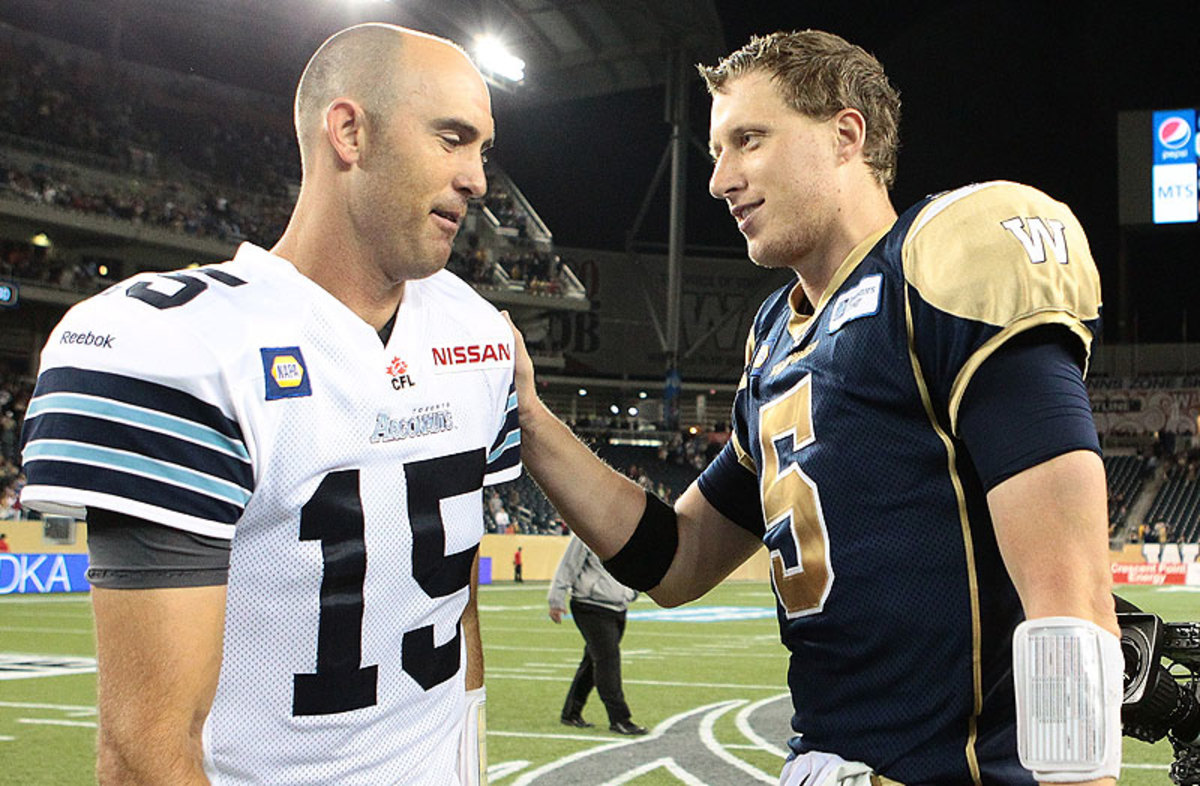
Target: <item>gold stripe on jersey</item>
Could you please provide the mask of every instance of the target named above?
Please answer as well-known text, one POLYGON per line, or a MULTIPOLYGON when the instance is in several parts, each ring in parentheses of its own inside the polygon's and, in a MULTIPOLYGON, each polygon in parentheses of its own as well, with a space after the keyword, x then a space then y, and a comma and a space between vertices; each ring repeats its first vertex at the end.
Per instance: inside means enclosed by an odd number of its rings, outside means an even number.
POLYGON ((982 782, 976 749, 978 715, 982 712, 983 699, 982 676, 982 643, 979 586, 973 540, 962 481, 957 470, 956 453, 953 442, 948 434, 939 424, 915 347, 911 302, 906 289, 904 300, 908 350, 915 380, 930 426, 945 448, 947 460, 947 471, 955 496, 965 556, 971 618, 973 709, 969 718, 964 753, 972 778, 972 786, 982 786, 982 782))
POLYGON ((803 288, 797 283, 789 294, 787 299, 791 312, 788 329, 794 341, 800 342, 809 327, 816 322, 818 316, 834 294, 863 260, 875 245, 892 227, 894 221, 869 235, 852 249, 831 277, 811 314, 805 314, 800 311, 803 304, 807 302, 803 288))
POLYGON ((731 432, 731 439, 739 463, 757 476, 757 468, 753 459, 742 446, 735 428, 731 432))
POLYGON ((933 200, 919 214, 905 238, 902 255, 905 279, 929 305, 951 315, 996 326, 1002 330, 978 349, 962 366, 952 385, 949 406, 952 433, 956 428, 958 407, 974 371, 1007 339, 1030 328, 1051 324, 1061 325, 1080 339, 1085 358, 1089 357, 1092 335, 1083 322, 1099 318, 1101 295, 1099 276, 1081 225, 1065 205, 1028 186, 1000 181, 961 188, 933 200))

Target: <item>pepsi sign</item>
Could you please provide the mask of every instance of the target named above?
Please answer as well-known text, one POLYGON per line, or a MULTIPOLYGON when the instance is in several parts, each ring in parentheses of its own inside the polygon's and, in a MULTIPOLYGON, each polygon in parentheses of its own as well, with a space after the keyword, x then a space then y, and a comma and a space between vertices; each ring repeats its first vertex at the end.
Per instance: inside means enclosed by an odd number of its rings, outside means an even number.
POLYGON ((1154 164, 1195 164, 1197 160, 1196 124, 1197 112, 1193 109, 1159 111, 1153 112, 1154 156, 1154 164))

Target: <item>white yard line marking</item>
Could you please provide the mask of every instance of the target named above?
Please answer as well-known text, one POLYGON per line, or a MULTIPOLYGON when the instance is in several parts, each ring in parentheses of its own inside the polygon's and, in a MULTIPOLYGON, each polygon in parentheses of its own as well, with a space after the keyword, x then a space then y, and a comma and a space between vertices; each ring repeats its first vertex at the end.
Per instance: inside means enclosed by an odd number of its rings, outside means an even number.
MULTIPOLYGON (((733 683, 717 683, 623 679, 624 684, 630 684, 667 687, 694 687, 723 688, 741 690, 765 690, 778 691, 779 684, 761 685, 733 683)), ((557 676, 527 675, 521 674, 497 674, 495 669, 489 669, 487 673, 489 677, 494 676, 501 679, 522 679, 548 681, 558 681, 564 678, 557 676)))
POLYGON ((17 718, 18 723, 33 725, 47 725, 74 727, 97 728, 97 722, 50 719, 17 718))
POLYGON ((479 605, 479 611, 484 612, 498 612, 521 611, 546 611, 549 607, 545 604, 540 604, 536 605, 515 605, 509 606, 487 605, 479 605))
POLYGON ((18 702, 0 701, 0 707, 20 709, 32 709, 55 710, 72 713, 95 714, 96 708, 92 706, 80 705, 70 705, 43 703, 34 703, 18 702))
POLYGON ((729 702, 723 707, 716 708, 705 715, 701 722, 699 730, 701 740, 707 749, 719 758, 757 781, 772 784, 778 784, 779 776, 772 776, 727 751, 715 738, 714 728, 716 720, 730 710, 746 703, 744 699, 729 702))
POLYGON ((766 705, 790 696, 790 693, 781 693, 775 696, 765 698, 744 707, 736 716, 735 723, 739 730, 753 745, 751 746, 771 753, 781 758, 787 758, 788 752, 758 735, 751 727, 749 721, 750 716, 759 709, 766 705))
POLYGON ((90 628, 86 629, 66 629, 16 626, 0 626, 0 631, 54 634, 93 635, 94 631, 90 628))
MULTIPOLYGON (((584 647, 580 646, 578 647, 538 647, 537 650, 540 653, 563 652, 579 654, 584 647)), ((529 652, 530 646, 518 646, 496 645, 485 643, 485 650, 518 651, 529 652)))
MULTIPOLYGON (((651 623, 642 623, 637 628, 626 631, 629 638, 669 638, 702 639, 708 647, 726 647, 732 650, 739 650, 768 645, 783 651, 778 632, 748 635, 710 633, 705 630, 703 625, 697 625, 696 632, 650 630, 646 626, 651 623)), ((485 633, 498 634, 511 634, 528 637, 530 630, 526 627, 509 627, 490 624, 485 620, 480 622, 485 633)), ((772 621, 772 627, 777 629, 777 625, 772 621)), ((674 626, 678 623, 668 623, 674 626)))
POLYGON ((78 593, 80 594, 60 595, 62 594, 48 595, 0 595, 0 606, 8 604, 36 604, 59 603, 87 603, 91 600, 89 593, 78 593))
POLYGON ((661 758, 630 770, 606 782, 600 786, 619 786, 658 769, 665 769, 678 780, 687 786, 708 786, 706 784, 679 766, 673 758, 661 758))
POLYGON ((572 740, 589 742, 604 741, 622 741, 621 737, 575 734, 564 734, 524 732, 498 731, 489 729, 485 733, 490 736, 543 739, 551 739, 572 740))

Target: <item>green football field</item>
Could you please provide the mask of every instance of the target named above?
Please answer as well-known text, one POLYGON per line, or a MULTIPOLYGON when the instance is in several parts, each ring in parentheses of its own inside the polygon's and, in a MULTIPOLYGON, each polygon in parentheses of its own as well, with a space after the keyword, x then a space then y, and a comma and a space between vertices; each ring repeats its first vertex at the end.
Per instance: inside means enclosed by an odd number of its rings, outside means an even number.
MULTIPOLYGON (((726 785, 775 783, 787 734, 786 659, 778 640, 769 587, 756 584, 727 584, 691 606, 666 612, 644 598, 634 605, 623 646, 626 694, 636 721, 652 729, 646 738, 625 738, 608 732, 602 707, 595 695, 583 713, 597 728, 574 730, 558 723, 561 702, 582 650, 582 641, 570 620, 556 626, 545 616, 545 583, 488 585, 481 591, 481 610, 487 666, 489 782, 506 786, 726 785)), ((91 775, 96 721, 91 609, 86 596, 0 596, 0 785, 29 786, 94 783, 91 775)), ((1167 784, 1171 750, 1166 742, 1151 746, 1127 739, 1122 784, 1144 786, 1167 784)), ((1170 620, 1200 618, 1200 595, 1187 589, 1134 587, 1121 590, 1129 600, 1170 620)))

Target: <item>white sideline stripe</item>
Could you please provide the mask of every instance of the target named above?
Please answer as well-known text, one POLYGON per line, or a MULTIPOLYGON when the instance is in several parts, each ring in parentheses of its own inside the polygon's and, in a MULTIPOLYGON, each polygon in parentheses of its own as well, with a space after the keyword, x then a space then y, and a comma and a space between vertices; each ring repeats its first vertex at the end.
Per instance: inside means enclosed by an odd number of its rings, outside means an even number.
POLYGON ((745 737, 753 743, 750 747, 763 750, 784 759, 788 757, 788 752, 758 735, 750 726, 749 719, 752 714, 764 706, 779 700, 790 697, 790 693, 781 693, 775 696, 765 698, 748 705, 741 710, 736 717, 735 722, 737 728, 745 737))
POLYGON ((45 725, 75 727, 96 728, 97 722, 50 719, 17 718, 18 723, 33 725, 45 725))
MULTIPOLYGON (((722 688, 744 690, 765 690, 778 691, 779 684, 763 685, 723 683, 644 680, 624 679, 622 683, 652 686, 677 687, 697 687, 722 688)), ((486 673, 504 679, 520 679, 550 681, 560 681, 562 677, 536 675, 512 674, 496 674, 494 669, 489 669, 486 673)))
POLYGON ((661 758, 630 770, 615 778, 605 782, 599 786, 619 786, 658 769, 665 769, 678 780, 687 786, 708 786, 704 782, 698 779, 690 773, 680 767, 673 758, 661 758))
POLYGON ((96 714, 96 710, 95 706, 54 704, 46 703, 36 703, 18 702, 0 701, 0 707, 20 709, 31 709, 56 710, 71 713, 96 714))
POLYGON ((685 718, 730 703, 720 702, 682 712, 663 721, 645 736, 606 744, 589 749, 582 750, 551 762, 526 773, 513 782, 510 786, 527 786, 540 776, 557 770, 569 764, 595 754, 655 740, 661 737, 674 725, 685 718))
POLYGON ((17 738, 13 736, 4 735, 0 735, 0 742, 8 742, 15 741, 17 738))
POLYGON ((728 702, 724 707, 715 709, 705 715, 701 722, 699 730, 701 741, 709 751, 728 764, 745 773, 753 779, 763 783, 778 784, 778 776, 773 777, 738 757, 728 752, 715 738, 714 727, 716 720, 730 710, 747 702, 743 699, 728 702))
POLYGON ((1171 765, 1151 764, 1140 764, 1122 763, 1122 769, 1134 769, 1157 770, 1169 770, 1171 765))

